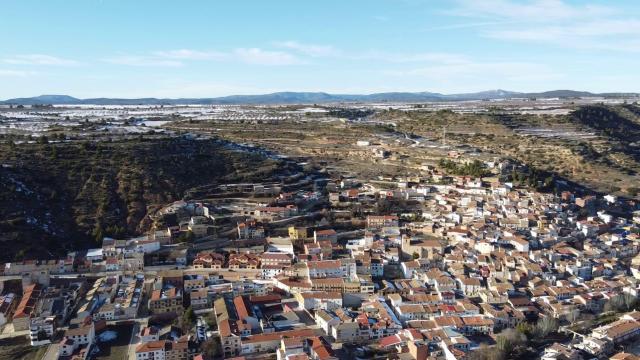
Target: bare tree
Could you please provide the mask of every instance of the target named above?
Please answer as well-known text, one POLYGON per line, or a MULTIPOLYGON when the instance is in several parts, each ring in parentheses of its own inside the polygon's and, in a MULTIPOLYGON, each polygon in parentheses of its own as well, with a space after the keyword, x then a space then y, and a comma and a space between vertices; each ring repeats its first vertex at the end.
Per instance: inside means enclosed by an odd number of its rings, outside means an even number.
POLYGON ((539 319, 535 327, 536 332, 540 337, 544 337, 553 332, 557 331, 559 326, 558 320, 550 316, 546 316, 540 319, 539 319))
POLYGON ((604 310, 607 311, 615 311, 617 312, 628 311, 634 308, 638 301, 636 297, 632 295, 627 293, 623 293, 615 296, 610 299, 605 305, 604 310))
POLYGON ((580 318, 580 315, 581 313, 579 309, 572 309, 566 316, 567 321, 572 325, 580 318))

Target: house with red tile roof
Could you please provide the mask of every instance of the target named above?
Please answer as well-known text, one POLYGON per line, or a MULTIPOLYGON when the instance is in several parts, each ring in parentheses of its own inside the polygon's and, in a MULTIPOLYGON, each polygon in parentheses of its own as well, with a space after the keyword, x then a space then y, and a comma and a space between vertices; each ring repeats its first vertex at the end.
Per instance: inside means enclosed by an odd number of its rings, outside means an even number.
POLYGON ((37 309, 37 305, 40 300, 42 292, 42 286, 38 284, 33 284, 26 287, 23 291, 23 296, 16 309, 13 318, 14 331, 21 331, 28 330, 31 317, 35 315, 37 309))

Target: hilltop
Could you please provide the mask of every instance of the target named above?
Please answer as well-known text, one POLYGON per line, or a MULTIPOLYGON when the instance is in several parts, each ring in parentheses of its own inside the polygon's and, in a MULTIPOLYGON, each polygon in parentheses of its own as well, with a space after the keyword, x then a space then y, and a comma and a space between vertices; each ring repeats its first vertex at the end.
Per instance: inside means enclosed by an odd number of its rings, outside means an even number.
POLYGON ((331 94, 323 92, 280 92, 256 95, 234 95, 221 97, 205 98, 98 98, 81 99, 65 95, 43 95, 34 97, 9 99, 4 101, 0 101, 0 104, 11 105, 28 105, 47 104, 70 105, 144 105, 209 104, 214 105, 235 104, 239 105, 248 104, 317 104, 355 102, 359 103, 374 102, 430 102, 525 98, 569 98, 592 97, 638 97, 636 93, 625 94, 621 93, 594 93, 582 91, 564 90, 557 90, 542 92, 517 92, 499 89, 472 93, 450 94, 444 94, 432 92, 391 92, 367 94, 331 94))

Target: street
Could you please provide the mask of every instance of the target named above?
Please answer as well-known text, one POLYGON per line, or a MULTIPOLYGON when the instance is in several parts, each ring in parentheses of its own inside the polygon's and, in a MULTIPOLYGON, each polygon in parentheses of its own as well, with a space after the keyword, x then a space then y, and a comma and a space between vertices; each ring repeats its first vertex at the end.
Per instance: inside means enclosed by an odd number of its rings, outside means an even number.
MULTIPOLYGON (((137 320, 133 327, 128 349, 128 359, 136 359, 135 350, 138 345, 140 341, 140 328, 141 330, 140 324, 137 320)), ((146 323, 146 319, 138 319, 141 320, 145 320, 145 324, 146 323)))

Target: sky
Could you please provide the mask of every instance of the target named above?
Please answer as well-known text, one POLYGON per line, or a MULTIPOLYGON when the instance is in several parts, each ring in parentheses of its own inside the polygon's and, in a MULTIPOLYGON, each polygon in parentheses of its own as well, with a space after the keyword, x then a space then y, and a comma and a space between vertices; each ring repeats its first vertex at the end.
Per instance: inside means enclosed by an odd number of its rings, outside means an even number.
POLYGON ((601 92, 640 92, 640 1, 634 0, 304 0, 3 0, 0 9, 0 99, 48 94, 65 94, 81 98, 100 97, 212 97, 236 94, 257 94, 281 91, 318 91, 346 94, 397 91, 425 91, 447 93, 460 93, 499 89, 528 92, 567 89, 601 92))

